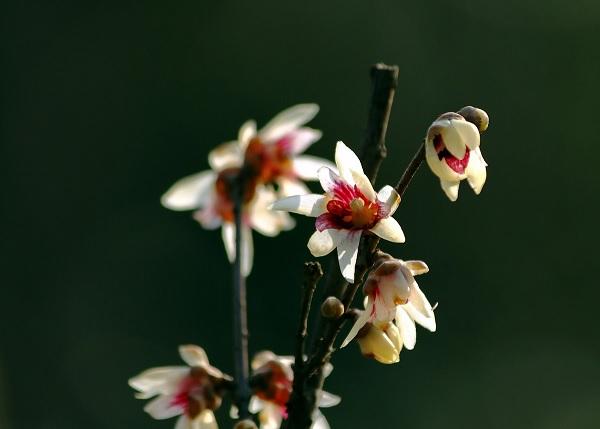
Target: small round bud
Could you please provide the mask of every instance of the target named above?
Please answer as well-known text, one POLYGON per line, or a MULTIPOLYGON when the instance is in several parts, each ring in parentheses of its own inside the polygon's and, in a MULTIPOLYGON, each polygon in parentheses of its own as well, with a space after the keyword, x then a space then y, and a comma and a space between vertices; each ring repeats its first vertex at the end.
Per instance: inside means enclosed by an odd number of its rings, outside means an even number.
POLYGON ((246 420, 242 420, 236 423, 234 427, 234 429, 257 429, 257 425, 251 420, 247 419, 246 420))
POLYGON ((321 307, 321 313, 325 318, 332 319, 336 319, 340 317, 344 314, 345 309, 343 303, 337 298, 333 296, 329 296, 323 303, 321 307))
POLYGON ((471 106, 465 106, 457 112, 459 114, 464 117, 467 121, 472 123, 478 128, 480 132, 484 132, 488 128, 489 124, 489 117, 485 111, 481 109, 471 106))

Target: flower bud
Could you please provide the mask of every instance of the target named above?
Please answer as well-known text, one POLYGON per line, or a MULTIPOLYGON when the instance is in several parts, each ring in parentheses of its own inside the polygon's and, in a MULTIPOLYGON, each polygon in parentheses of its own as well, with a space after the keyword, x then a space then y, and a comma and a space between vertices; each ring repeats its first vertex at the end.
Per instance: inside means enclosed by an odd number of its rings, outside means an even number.
POLYGON ((336 297, 330 295, 323 303, 321 307, 321 313, 325 318, 332 319, 337 319, 343 315, 345 310, 343 303, 336 297))
POLYGON ((361 330, 357 336, 357 340, 363 356, 373 358, 381 363, 388 364, 399 362, 399 356, 402 346, 402 342, 400 333, 397 327, 393 323, 388 323, 382 330, 370 323, 367 323, 361 330))
POLYGON ((247 419, 246 420, 242 420, 236 423, 234 427, 234 429, 257 429, 257 425, 251 420, 247 419))
POLYGON ((481 109, 471 106, 465 106, 457 112, 459 114, 464 117, 467 121, 472 123, 478 128, 481 133, 487 130, 489 123, 489 117, 485 111, 481 109))

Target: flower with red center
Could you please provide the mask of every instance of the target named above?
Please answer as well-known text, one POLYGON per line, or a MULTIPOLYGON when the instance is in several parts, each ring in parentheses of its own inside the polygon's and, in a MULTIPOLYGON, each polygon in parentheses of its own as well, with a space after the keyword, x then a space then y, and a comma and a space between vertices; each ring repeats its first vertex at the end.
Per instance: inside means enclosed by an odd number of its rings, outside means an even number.
MULTIPOLYGON (((241 168, 232 164, 219 164, 220 169, 207 170, 184 178, 176 182, 161 198, 162 205, 175 211, 195 210, 194 217, 205 229, 215 229, 222 226, 222 236, 229 261, 233 263, 235 259, 235 239, 234 204, 232 197, 232 183, 241 168)), ((259 184, 254 180, 248 180, 244 191, 242 211, 241 258, 242 274, 247 277, 251 270, 253 262, 253 243, 251 230, 254 229, 264 235, 271 237, 278 235, 281 231, 293 228, 294 222, 290 216, 284 213, 274 213, 266 208, 278 197, 271 187, 259 184)))
POLYGON ((482 156, 480 149, 480 132, 485 130, 489 121, 484 110, 467 107, 458 112, 477 112, 479 120, 480 129, 460 114, 452 112, 446 113, 437 118, 428 129, 425 144, 427 162, 431 169, 440 179, 441 187, 451 201, 455 201, 458 197, 459 184, 461 180, 466 179, 476 194, 480 193, 486 179, 486 163, 482 156))
POLYGON ((180 415, 174 429, 218 429, 213 411, 219 408, 226 383, 231 382, 231 378, 209 364, 208 358, 202 348, 192 345, 180 346, 179 351, 182 358, 189 366, 173 366, 153 368, 145 371, 129 380, 129 385, 138 391, 136 397, 140 399, 148 399, 156 397, 145 406, 144 410, 156 419, 165 419, 180 415))
POLYGON ((278 197, 310 193, 303 180, 318 180, 318 169, 323 166, 333 166, 329 161, 321 158, 300 154, 321 137, 322 133, 318 130, 303 126, 317 115, 319 108, 317 104, 298 104, 279 113, 261 129, 257 131, 256 122, 251 120, 243 124, 238 134, 238 140, 226 143, 218 147, 210 153, 209 159, 214 168, 224 166, 239 166, 243 162, 252 167, 259 183, 277 185, 278 197))
MULTIPOLYGON (((287 403, 292 392, 293 374, 292 365, 295 359, 290 356, 279 356, 269 351, 264 351, 256 354, 251 364, 253 372, 252 379, 254 380, 253 393, 249 408, 251 413, 259 413, 260 429, 278 429, 281 425, 282 420, 287 418, 287 403)), ((341 399, 337 396, 320 390, 317 403, 318 407, 329 407, 337 405, 341 399)), ((329 429, 329 425, 321 412, 317 408, 312 416, 313 422, 311 429, 329 429)), ((329 364, 324 368, 326 378, 331 372, 333 367, 329 364)))
POLYGON ((399 204, 401 198, 392 186, 385 186, 377 194, 363 171, 360 161, 353 151, 340 141, 336 147, 335 158, 339 174, 327 167, 322 167, 319 171, 319 180, 326 194, 314 194, 293 196, 275 202, 271 208, 316 217, 316 231, 309 240, 308 247, 314 256, 324 256, 337 248, 339 264, 342 274, 347 281, 353 283, 355 267, 359 243, 363 232, 370 231, 382 238, 393 242, 402 243, 406 240, 399 224, 392 216, 399 204))
MULTIPOLYGON (((397 350, 399 360, 399 353, 403 346, 410 350, 414 348, 416 340, 416 331, 415 322, 421 325, 432 332, 436 330, 435 316, 432 307, 415 280, 413 276, 427 273, 429 269, 423 261, 403 261, 398 259, 386 258, 371 271, 363 287, 363 293, 365 297, 365 310, 361 312, 341 347, 345 347, 355 337, 360 338, 364 337, 366 327, 376 328, 385 332, 397 350), (393 320, 399 333, 398 340, 394 334, 396 332, 389 326, 393 320)), ((368 338, 377 340, 376 344, 385 342, 381 333, 373 334, 368 338)), ((398 361, 393 359, 387 363, 392 363, 398 361)), ((361 349, 365 348, 361 343, 361 349)))

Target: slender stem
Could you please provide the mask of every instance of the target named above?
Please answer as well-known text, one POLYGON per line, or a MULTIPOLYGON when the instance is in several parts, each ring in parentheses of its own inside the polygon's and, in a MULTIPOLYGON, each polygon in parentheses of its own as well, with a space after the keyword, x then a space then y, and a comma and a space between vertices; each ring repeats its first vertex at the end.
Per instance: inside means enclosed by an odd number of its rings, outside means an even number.
POLYGON ((298 328, 296 343, 295 364, 295 371, 302 369, 304 361, 304 354, 305 340, 307 336, 307 323, 310 311, 311 302, 318 282, 323 275, 323 272, 321 266, 318 262, 306 262, 304 266, 304 280, 301 307, 301 313, 300 322, 298 328))
POLYGON ((411 160, 400 179, 395 188, 399 195, 402 196, 408 187, 411 181, 421 164, 425 159, 425 143, 422 143, 417 151, 411 160))
POLYGON ((236 251, 235 260, 233 266, 233 315, 234 347, 234 370, 236 385, 234 399, 239 411, 239 418, 244 419, 250 416, 248 409, 250 394, 249 382, 248 349, 247 307, 246 300, 246 280, 242 273, 241 257, 242 249, 242 222, 244 179, 242 172, 232 183, 234 202, 235 232, 235 247, 236 251))

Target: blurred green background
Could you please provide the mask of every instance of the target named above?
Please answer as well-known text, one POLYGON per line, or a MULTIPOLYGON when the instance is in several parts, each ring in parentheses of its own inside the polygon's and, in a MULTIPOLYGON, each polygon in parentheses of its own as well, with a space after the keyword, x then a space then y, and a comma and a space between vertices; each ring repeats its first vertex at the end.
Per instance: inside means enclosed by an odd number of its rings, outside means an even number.
MULTIPOLYGON (((440 113, 472 104, 486 109, 492 120, 481 149, 489 165, 487 185, 477 198, 463 182, 458 202, 449 203, 429 169, 420 169, 396 216, 408 237, 406 245, 385 248, 399 257, 426 260, 432 271, 418 280, 432 302, 438 302, 436 334, 419 329, 416 350, 403 352, 400 364, 386 366, 362 359, 355 344, 334 356, 335 369, 325 388, 344 397, 341 405, 325 412, 334 428, 596 428, 600 426, 600 338, 596 304, 600 298, 597 276, 599 140, 595 130, 598 101, 600 3, 593 1, 347 1, 263 2, 95 2, 11 1, 0 5, 1 71, 2 284, 0 298, 0 429, 170 428, 175 421, 151 421, 125 381, 147 367, 178 363, 177 344, 196 343, 206 348, 213 364, 231 373, 230 276, 219 233, 202 230, 186 213, 173 213, 159 206, 159 196, 179 177, 207 168, 206 155, 212 146, 235 137, 240 123, 252 117, 262 124, 281 109, 299 102, 319 102, 322 111, 311 124, 325 134, 309 153, 331 157, 338 138, 355 148, 362 142, 370 92, 369 65, 381 61, 400 66, 400 80, 388 133, 389 158, 382 168, 378 185, 395 182, 432 121, 440 113)), ((301 263, 310 257, 305 245, 313 223, 300 218, 298 228, 273 240, 255 235, 258 256, 249 283, 251 352, 269 348, 280 354, 291 353, 297 317, 301 263)))

